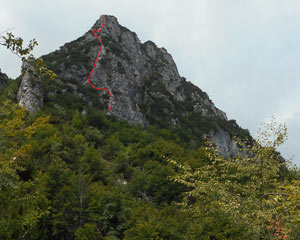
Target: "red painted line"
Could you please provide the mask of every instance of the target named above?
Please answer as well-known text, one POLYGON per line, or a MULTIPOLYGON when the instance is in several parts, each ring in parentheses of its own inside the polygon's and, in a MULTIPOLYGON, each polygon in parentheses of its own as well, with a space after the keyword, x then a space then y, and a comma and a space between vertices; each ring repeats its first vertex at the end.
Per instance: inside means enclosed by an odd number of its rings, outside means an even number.
POLYGON ((108 92, 109 93, 111 102, 110 105, 108 112, 112 111, 111 110, 113 101, 112 100, 112 95, 110 91, 106 88, 98 88, 93 85, 90 81, 90 79, 92 75, 97 62, 102 48, 102 38, 95 33, 99 33, 102 29, 104 25, 104 20, 106 16, 107 15, 104 15, 102 20, 102 24, 99 30, 93 29, 92 32, 95 37, 97 37, 100 42, 100 48, 99 50, 96 58, 91 72, 88 78, 88 82, 94 89, 99 90, 104 90, 108 92))

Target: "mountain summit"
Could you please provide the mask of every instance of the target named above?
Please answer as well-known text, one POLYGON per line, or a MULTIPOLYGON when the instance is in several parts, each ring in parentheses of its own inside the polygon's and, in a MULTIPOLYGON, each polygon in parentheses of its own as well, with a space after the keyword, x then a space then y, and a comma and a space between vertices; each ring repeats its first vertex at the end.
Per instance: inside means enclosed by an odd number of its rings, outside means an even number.
MULTIPOLYGON (((94 71, 91 81, 95 86, 109 88, 113 95, 113 105, 111 113, 121 119, 127 120, 132 123, 145 125, 151 122, 152 118, 158 117, 162 120, 169 123, 175 123, 179 121, 179 115, 184 115, 190 112, 198 112, 205 116, 219 117, 226 120, 226 115, 215 107, 204 92, 184 80, 179 74, 175 63, 171 55, 163 48, 158 48, 153 42, 149 41, 142 44, 135 33, 120 25, 114 16, 106 16, 103 28, 99 34, 103 42, 103 47, 94 71)), ((99 49, 99 41, 92 33, 92 29, 100 29, 103 16, 101 16, 90 30, 78 39, 70 43, 65 44, 60 50, 46 56, 44 58, 49 61, 62 78, 73 79, 79 83, 86 84, 97 54, 99 49), (62 59, 62 61, 55 61, 55 59, 62 59)))
MULTIPOLYGON (((206 93, 179 75, 176 65, 172 57, 165 48, 160 48, 150 41, 142 43, 135 33, 120 25, 116 17, 112 16, 106 16, 102 30, 97 34, 102 38, 103 46, 97 63, 90 81, 96 87, 109 89, 113 97, 113 105, 110 114, 134 124, 145 126, 151 124, 166 127, 181 128, 191 132, 198 137, 208 136, 214 139, 216 145, 220 147, 224 155, 230 155, 236 150, 230 139, 232 135, 249 135, 248 131, 240 128, 234 120, 228 121, 225 113, 216 107, 206 93)), ((100 47, 99 41, 92 33, 92 29, 100 29, 104 16, 102 15, 95 23, 90 30, 76 40, 65 44, 58 50, 42 57, 49 68, 58 74, 59 78, 46 89, 43 97, 39 97, 35 106, 41 106, 55 99, 62 92, 68 92, 80 97, 87 106, 93 105, 107 112, 110 102, 108 93, 104 91, 96 91, 89 86, 87 81, 100 47), (91 88, 84 92, 86 88, 91 88)), ((22 83, 19 92, 19 100, 25 107, 29 105, 23 99, 29 99, 30 87, 22 88, 22 83)), ((29 77, 23 77, 23 81, 28 82, 29 77)))

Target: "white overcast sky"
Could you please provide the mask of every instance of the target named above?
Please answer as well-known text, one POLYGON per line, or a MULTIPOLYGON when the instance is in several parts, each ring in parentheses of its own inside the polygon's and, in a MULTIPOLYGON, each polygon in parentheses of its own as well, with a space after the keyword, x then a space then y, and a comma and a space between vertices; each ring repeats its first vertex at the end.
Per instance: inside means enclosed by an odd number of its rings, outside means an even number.
MULTIPOLYGON (((250 130, 254 137, 262 121, 268 121, 273 114, 280 121, 288 124, 289 140, 280 149, 285 158, 295 157, 293 162, 300 166, 300 57, 300 0, 294 0, 114 0, 84 0, 80 1, 72 0, 0 0, 0 32, 12 27, 14 34, 22 37, 27 41, 33 38, 37 39, 39 45, 35 51, 35 55, 39 56, 54 51, 66 42, 74 40, 90 29, 99 16, 103 14, 113 15, 117 17, 121 25, 125 26, 136 33, 142 42, 152 40, 160 47, 165 47, 172 55, 177 65, 180 74, 209 94, 215 105, 227 113, 228 119, 236 119, 239 125, 250 130)), ((20 67, 21 61, 4 48, 0 48, 0 68, 12 78, 17 77, 20 73, 20 67)))

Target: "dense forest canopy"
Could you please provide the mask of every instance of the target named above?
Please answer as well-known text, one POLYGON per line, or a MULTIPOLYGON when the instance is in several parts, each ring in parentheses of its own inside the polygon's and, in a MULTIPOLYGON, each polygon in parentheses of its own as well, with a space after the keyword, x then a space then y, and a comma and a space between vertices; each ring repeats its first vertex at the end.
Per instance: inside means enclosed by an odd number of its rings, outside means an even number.
MULTIPOLYGON (((228 158, 222 157, 212 143, 206 141, 181 128, 131 125, 126 122, 104 114, 97 106, 83 104, 80 98, 66 92, 59 93, 55 100, 48 102, 44 109, 33 114, 29 114, 18 104, 16 98, 20 77, 0 87, 0 231, 0 239, 73 239, 84 240, 101 239, 112 240, 171 239, 300 239, 300 186, 299 171, 291 167, 287 161, 282 161, 277 149, 287 138, 286 126, 273 121, 263 126, 259 138, 253 139, 235 138, 240 151, 236 156, 228 158)), ((41 60, 37 60, 36 71, 43 75, 44 89, 53 88, 55 73, 48 69, 41 60)), ((10 50, 19 51, 23 49, 19 41, 11 35, 11 46, 17 44, 20 48, 14 47, 10 50)))

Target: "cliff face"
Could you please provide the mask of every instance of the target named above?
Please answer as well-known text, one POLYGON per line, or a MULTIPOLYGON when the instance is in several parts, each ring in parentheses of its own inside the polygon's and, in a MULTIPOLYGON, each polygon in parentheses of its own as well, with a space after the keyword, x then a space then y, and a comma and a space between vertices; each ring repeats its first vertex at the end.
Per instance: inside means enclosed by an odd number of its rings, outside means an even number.
MULTIPOLYGON (((113 105, 111 113, 121 119, 127 120, 132 123, 144 125, 156 120, 157 112, 167 123, 174 123, 178 122, 180 116, 184 116, 190 112, 198 112, 205 116, 220 117, 218 118, 227 119, 225 113, 216 108, 206 94, 180 76, 172 57, 165 48, 159 48, 151 41, 141 43, 136 34, 132 32, 120 25, 115 17, 111 16, 106 16, 103 28, 99 34, 103 42, 103 47, 98 61, 90 81, 97 87, 103 87, 107 88, 112 92, 113 98, 113 105)), ((81 84, 87 84, 87 80, 99 49, 99 41, 92 35, 92 31, 90 30, 77 40, 66 44, 57 51, 43 57, 49 62, 51 67, 58 72, 61 78, 66 79, 72 79, 81 84)), ((99 29, 101 25, 103 16, 101 16, 91 29, 99 29)), ((106 100, 107 107, 109 103, 109 99, 106 100)))
MULTIPOLYGON (((90 80, 93 85, 99 88, 106 88, 110 90, 113 96, 113 103, 111 112, 107 113, 110 102, 108 93, 104 91, 97 91, 99 106, 106 106, 104 110, 107 114, 111 114, 130 123, 143 125, 154 124, 166 127, 170 126, 188 128, 199 135, 206 133, 213 138, 218 138, 214 140, 230 155, 233 150, 230 139, 233 130, 241 130, 238 126, 227 120, 226 114, 215 106, 206 93, 179 75, 176 65, 171 55, 163 48, 158 48, 151 40, 142 44, 135 33, 120 25, 114 16, 106 16, 103 28, 98 35, 102 38, 103 46, 92 76, 90 80)), ((92 33, 91 29, 100 29, 103 17, 102 15, 90 30, 77 40, 67 43, 58 50, 43 57, 49 68, 56 72, 59 76, 56 82, 65 83, 64 88, 71 80, 74 93, 80 96, 91 105, 90 95, 84 95, 77 90, 88 85, 87 79, 90 73, 100 46, 98 39, 92 33)), ((18 95, 20 104, 32 112, 43 107, 44 94, 41 88, 30 83, 30 68, 24 66, 25 71, 18 95)), ((46 98, 55 99, 56 89, 45 93, 46 98)))
POLYGON ((41 85, 41 77, 37 74, 35 72, 31 62, 25 61, 22 65, 22 69, 23 75, 22 79, 21 84, 18 91, 17 98, 21 106, 25 107, 25 109, 31 113, 35 113, 36 111, 41 109, 43 108, 43 104, 44 94, 43 88, 41 85))

